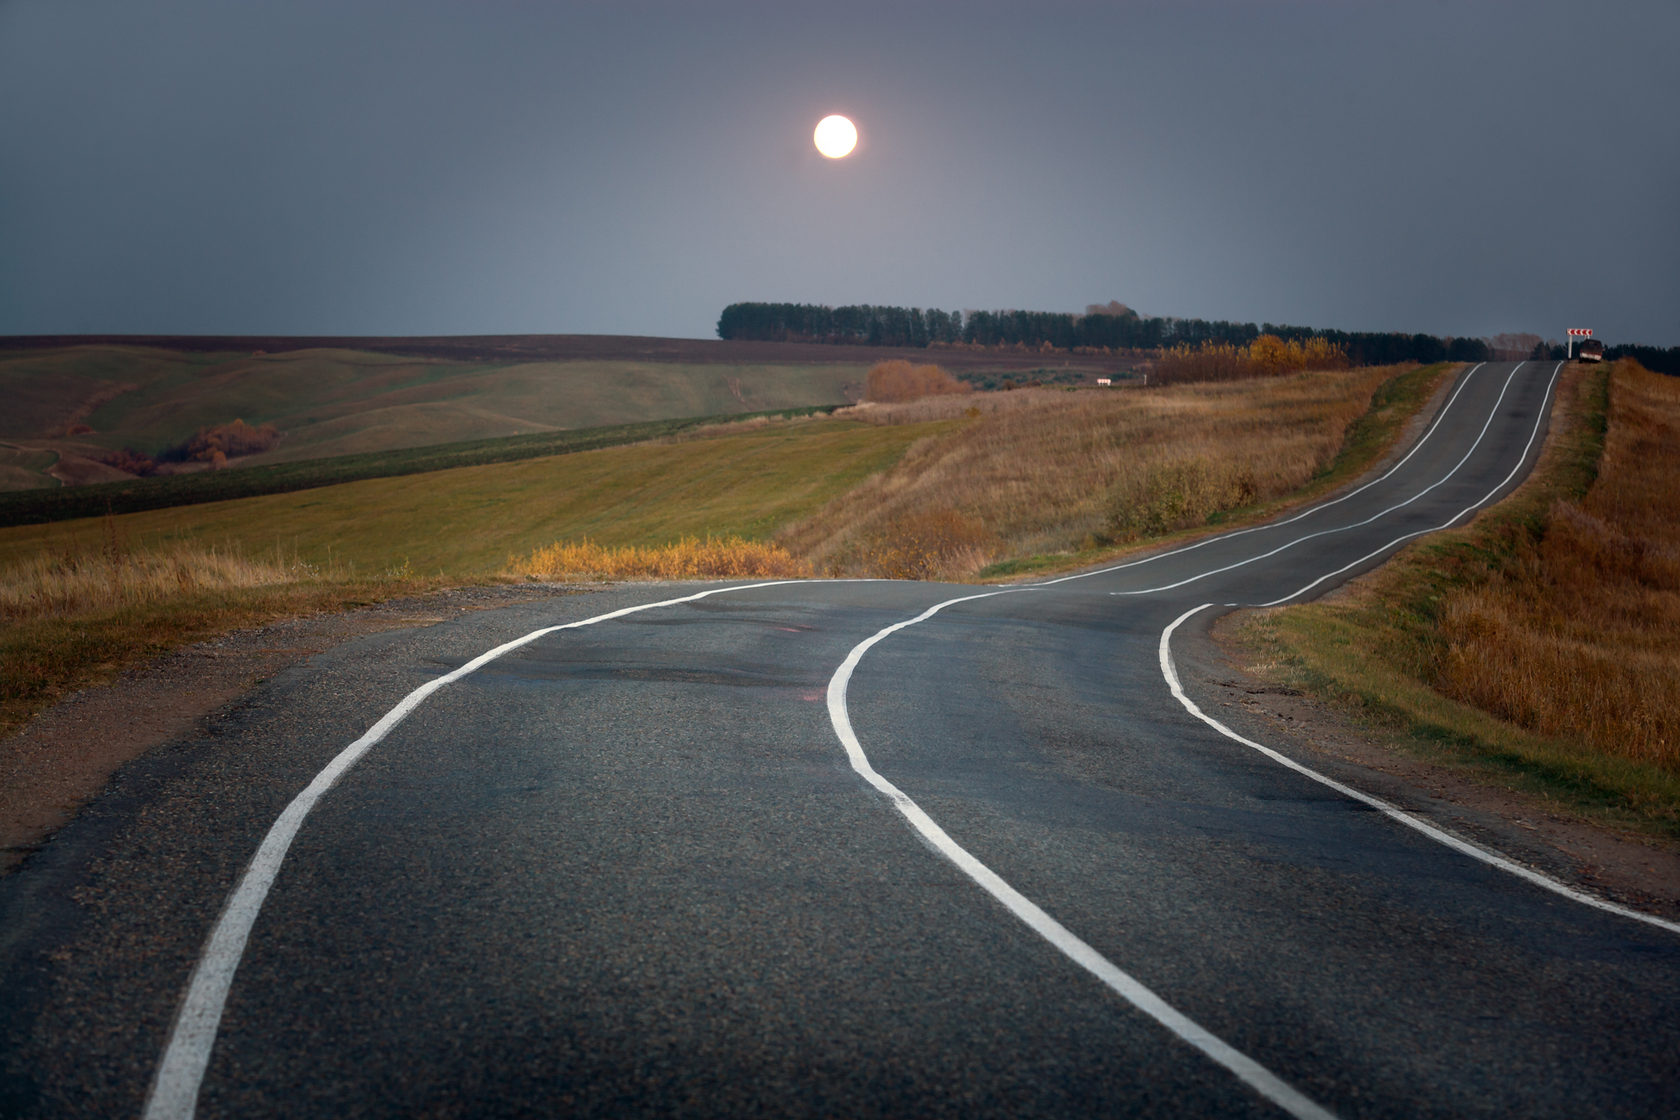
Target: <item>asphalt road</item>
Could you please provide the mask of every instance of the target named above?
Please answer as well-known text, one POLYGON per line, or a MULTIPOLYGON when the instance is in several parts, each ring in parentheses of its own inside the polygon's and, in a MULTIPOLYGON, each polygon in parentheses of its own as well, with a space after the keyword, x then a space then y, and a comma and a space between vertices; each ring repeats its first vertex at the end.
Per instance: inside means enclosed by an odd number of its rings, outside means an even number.
POLYGON ((1002 589, 878 582, 634 587, 479 614, 424 630, 360 639, 271 680, 205 737, 154 752, 0 888, 0 1115, 196 1115, 210 1117, 678 1115, 1567 1117, 1680 1115, 1680 931, 1584 904, 1468 854, 1223 734, 1168 686, 1178 653, 1225 606, 1311 597, 1514 486, 1536 455, 1556 364, 1484 365, 1469 373, 1416 452, 1369 488, 1287 521, 1079 578, 1002 589), (630 611, 543 634, 472 668, 479 655, 527 634, 630 611), (408 696, 407 716, 369 735, 408 696))

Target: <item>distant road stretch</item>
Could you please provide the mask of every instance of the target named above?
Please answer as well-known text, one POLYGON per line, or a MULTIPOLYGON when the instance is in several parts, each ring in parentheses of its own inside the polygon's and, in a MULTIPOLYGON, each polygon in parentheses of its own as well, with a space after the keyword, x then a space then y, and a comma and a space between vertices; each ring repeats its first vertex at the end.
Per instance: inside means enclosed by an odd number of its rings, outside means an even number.
POLYGON ((1423 437, 1392 469, 1334 500, 1265 525, 1076 576, 1006 587, 822 581, 615 588, 353 642, 269 682, 204 738, 158 752, 0 887, 4 1116, 958 1116, 1637 1117, 1680 1114, 1680 928, 1579 894, 1234 730, 1185 666, 1184 652, 1226 608, 1310 599, 1509 492, 1533 466, 1560 365, 1480 365, 1465 373, 1423 437))

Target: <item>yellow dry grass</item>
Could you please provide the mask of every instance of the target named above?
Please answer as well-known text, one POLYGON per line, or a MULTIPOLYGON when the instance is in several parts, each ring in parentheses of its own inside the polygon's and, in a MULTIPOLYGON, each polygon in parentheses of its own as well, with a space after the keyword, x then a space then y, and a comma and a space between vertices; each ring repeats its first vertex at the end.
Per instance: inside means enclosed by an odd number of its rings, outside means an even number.
POLYGON ((509 568, 515 575, 544 580, 575 578, 641 580, 650 579, 676 579, 805 578, 814 574, 809 564, 795 557, 778 544, 731 537, 716 539, 685 538, 673 544, 647 547, 605 547, 591 541, 561 542, 534 550, 528 557, 511 559, 509 568))
POLYGON ((1542 538, 1524 541, 1494 579, 1452 595, 1443 609, 1437 683, 1443 692, 1543 735, 1573 739, 1597 751, 1680 772, 1680 532, 1680 383, 1624 360, 1612 371, 1608 425, 1598 478, 1582 500, 1554 503, 1542 538))
POLYGON ((963 578, 994 560, 1089 548, 1206 523, 1226 513, 1279 497, 1304 485, 1334 461, 1350 424, 1368 411, 1375 391, 1396 370, 1375 368, 1125 392, 1022 391, 869 406, 847 414, 873 423, 918 422, 952 416, 967 418, 953 431, 914 444, 899 463, 777 535, 790 551, 835 574, 902 573, 963 578))
POLYGON ((118 548, 33 557, 0 573, 0 619, 6 622, 87 614, 137 606, 166 603, 187 594, 277 585, 297 580, 301 573, 279 566, 209 549, 189 546, 162 551, 130 554, 118 548))
POLYGON ((297 561, 249 559, 232 552, 187 544, 131 552, 119 534, 108 525, 103 545, 41 554, 0 569, 0 736, 4 736, 52 702, 76 688, 108 680, 123 669, 157 653, 237 628, 325 610, 334 610, 429 586, 402 573, 373 580, 348 578, 341 572, 325 574, 297 561))

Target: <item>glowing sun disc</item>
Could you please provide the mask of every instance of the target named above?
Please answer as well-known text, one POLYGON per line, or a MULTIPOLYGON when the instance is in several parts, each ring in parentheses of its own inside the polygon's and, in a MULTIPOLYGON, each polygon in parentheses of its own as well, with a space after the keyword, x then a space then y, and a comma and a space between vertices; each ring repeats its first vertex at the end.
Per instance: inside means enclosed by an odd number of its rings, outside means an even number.
POLYGON ((841 159, 853 151, 858 139, 857 129, 849 119, 842 115, 831 115, 824 118, 817 124, 814 134, 815 145, 821 154, 830 159, 841 159))

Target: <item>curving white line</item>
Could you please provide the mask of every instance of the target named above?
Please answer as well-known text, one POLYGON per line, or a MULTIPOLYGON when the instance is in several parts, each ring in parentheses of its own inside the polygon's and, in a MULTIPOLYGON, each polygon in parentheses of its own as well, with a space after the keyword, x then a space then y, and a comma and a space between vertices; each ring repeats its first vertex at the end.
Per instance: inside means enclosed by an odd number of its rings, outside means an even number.
POLYGON ((1507 476, 1478 501, 1467 507, 1439 526, 1403 535, 1358 559, 1318 578, 1298 590, 1280 598, 1260 605, 1264 607, 1277 606, 1296 598, 1325 582, 1358 567, 1408 540, 1450 528, 1466 515, 1477 511, 1488 504, 1521 470, 1533 449, 1550 410, 1550 404, 1563 363, 1561 361, 1554 370, 1543 405, 1537 411, 1536 421, 1523 452, 1507 476))
MULTIPOLYGON (((1173 695, 1193 715, 1226 736, 1261 753, 1283 765, 1381 811, 1392 818, 1453 849, 1579 903, 1679 933, 1680 924, 1612 903, 1575 889, 1528 868, 1462 840, 1399 809, 1381 799, 1339 783, 1267 747, 1243 737, 1202 711, 1183 691, 1170 651, 1170 637, 1183 622, 1213 604, 1204 604, 1182 615, 1163 631, 1159 648, 1160 668, 1173 695)), ((1516 477, 1531 454, 1549 411, 1549 405, 1564 362, 1557 364, 1525 447, 1511 471, 1479 500, 1436 527, 1405 534, 1354 561, 1316 579, 1291 594, 1260 605, 1269 608, 1297 598, 1321 584, 1358 567, 1409 540, 1450 528, 1467 515, 1484 507, 1516 477)))
MULTIPOLYGON (((221 913, 195 966, 146 1101, 144 1120, 190 1120, 233 979, 251 930, 294 837, 319 799, 373 747, 433 692, 550 633, 592 625, 642 611, 694 601, 717 594, 811 581, 781 580, 705 590, 692 595, 626 608, 574 622, 542 628, 495 648, 414 690, 363 735, 334 758, 292 802, 273 824, 221 913)), ((915 802, 874 770, 852 730, 845 704, 846 684, 864 652, 889 635, 933 616, 945 606, 1099 575, 1194 550, 1212 542, 1289 523, 1346 500, 1391 476, 1432 436, 1479 364, 1468 373, 1421 441, 1387 473, 1342 497, 1317 505, 1285 521, 1224 534, 1184 548, 1097 571, 941 602, 915 618, 887 627, 853 649, 829 683, 829 716, 855 770, 896 805, 918 832, 1027 925, 1122 996, 1275 1103, 1297 1117, 1325 1118, 1332 1115, 1247 1057, 1188 1019, 1055 921, 953 841, 915 802)), ((1377 800, 1336 783, 1239 736, 1201 714, 1178 687, 1167 650, 1167 637, 1193 610, 1169 627, 1162 640, 1163 669, 1181 702, 1228 735, 1361 800, 1377 805, 1377 800)), ((1680 927, 1573 891, 1495 856, 1480 857, 1583 902, 1680 931, 1680 927)), ((1475 854, 1479 851, 1393 809, 1398 816, 1456 848, 1475 854)))
POLYGON ((1211 544, 1262 531, 1289 525, 1351 499, 1386 480, 1406 465, 1422 448, 1436 432, 1475 373, 1488 363, 1478 363, 1465 373, 1424 434, 1408 452, 1385 473, 1339 497, 1314 504, 1290 517, 1216 535, 1183 547, 1143 557, 1117 565, 1025 585, 1033 587, 1049 587, 1065 582, 1107 574, 1191 552, 1211 544))
POLYGON ((219 1027, 230 987, 252 928, 296 834, 320 798, 373 747, 433 693, 513 651, 551 633, 593 625, 643 611, 690 602, 718 594, 811 581, 781 580, 711 589, 683 597, 628 607, 578 621, 541 628, 490 650, 463 665, 414 689, 364 734, 338 754, 285 809, 271 827, 227 901, 192 972, 145 1105, 144 1120, 190 1120, 219 1027))
POLYGON ((854 647, 828 683, 827 703, 831 721, 855 772, 893 804, 915 830, 930 845, 1000 903, 1022 923, 1138 1009, 1222 1067, 1267 1100, 1299 1120, 1333 1120, 1333 1115, 1251 1058, 1203 1028, 1067 929, 950 837, 915 801, 873 768, 849 720, 846 692, 853 672, 868 649, 894 633, 927 620, 948 606, 1037 588, 1012 588, 951 599, 934 605, 913 618, 890 625, 854 647))
POLYGON ((1188 712, 1227 738, 1259 752, 1277 763, 1381 812, 1392 819, 1454 850, 1575 902, 1680 934, 1680 924, 1607 901, 1570 887, 1523 865, 1469 843, 1377 797, 1341 783, 1302 764, 1275 750, 1245 737, 1207 714, 1189 698, 1182 687, 1170 649, 1171 636, 1181 624, 1213 604, 1204 604, 1185 612, 1163 631, 1159 646, 1160 669, 1173 695, 1188 712))
MULTIPOLYGON (((1512 380, 1523 363, 1518 363, 1508 376, 1477 438, 1457 463, 1442 477, 1410 497, 1361 521, 1334 528, 1316 531, 1287 542, 1271 550, 1225 566, 1198 573, 1175 582, 1145 589, 1110 592, 1109 594, 1122 597, 1145 595, 1179 588, 1206 578, 1241 568, 1272 557, 1305 542, 1367 526, 1419 500, 1454 477, 1479 446, 1490 428, 1512 380)), ((1317 582, 1346 570, 1341 569, 1317 582)), ((1557 375, 1554 370, 1554 384, 1557 375)))

